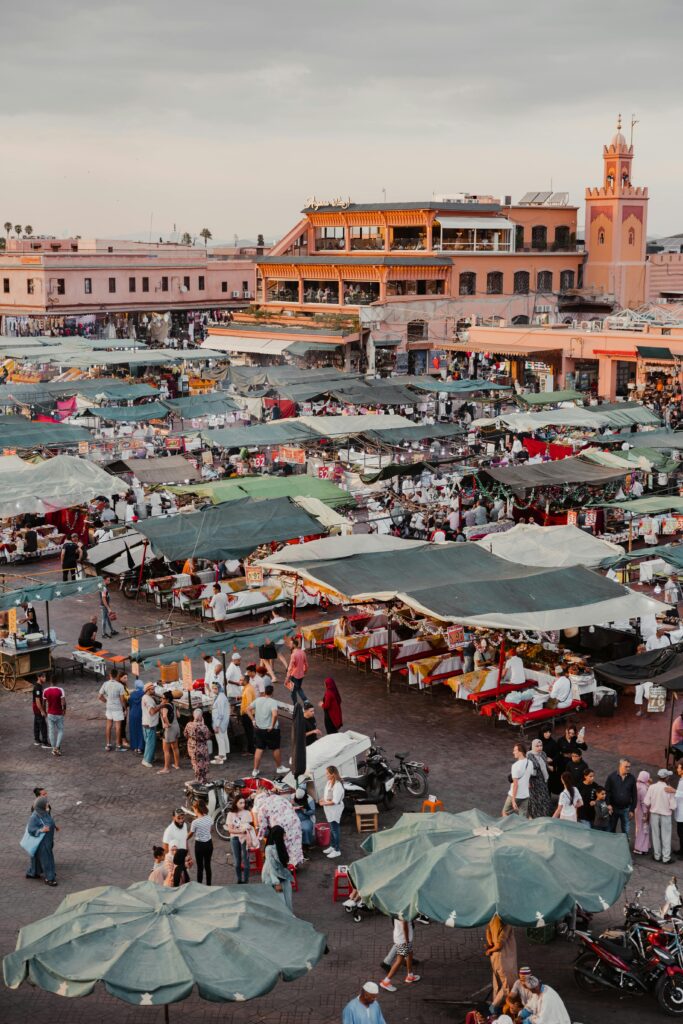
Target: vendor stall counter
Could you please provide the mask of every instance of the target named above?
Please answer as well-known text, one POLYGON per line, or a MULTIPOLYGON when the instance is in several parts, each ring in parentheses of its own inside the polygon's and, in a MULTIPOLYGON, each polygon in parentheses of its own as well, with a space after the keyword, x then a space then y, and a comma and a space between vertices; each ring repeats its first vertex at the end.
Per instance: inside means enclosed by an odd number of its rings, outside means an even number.
POLYGON ((54 642, 41 637, 33 641, 26 639, 20 640, 15 644, 11 638, 7 638, 0 643, 0 681, 7 690, 14 690, 19 679, 32 677, 41 672, 49 673, 51 669, 51 651, 58 645, 54 642))

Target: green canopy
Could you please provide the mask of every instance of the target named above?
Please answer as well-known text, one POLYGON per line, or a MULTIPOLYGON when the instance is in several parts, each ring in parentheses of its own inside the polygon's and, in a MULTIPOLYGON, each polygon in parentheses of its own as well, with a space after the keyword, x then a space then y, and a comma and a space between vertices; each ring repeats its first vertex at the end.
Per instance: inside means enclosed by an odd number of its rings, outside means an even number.
POLYGON ((169 488, 176 493, 191 493, 208 498, 215 504, 233 501, 247 497, 254 499, 264 499, 306 497, 317 498, 332 507, 354 504, 354 500, 349 493, 330 481, 302 474, 285 477, 271 476, 241 477, 233 479, 169 488))
POLYGON ((418 442, 428 439, 447 439, 461 436, 467 432, 460 424, 448 423, 449 424, 414 425, 376 430, 371 429, 364 432, 363 437, 375 443, 382 443, 388 445, 399 445, 405 442, 418 442))
POLYGON ((662 496, 653 496, 621 501, 599 502, 593 503, 604 507, 619 508, 634 515, 654 515, 666 512, 683 512, 683 498, 676 495, 664 495, 662 496))
POLYGON ((349 537, 333 537, 288 547, 262 560, 261 564, 290 572, 332 590, 352 601, 399 601, 424 614, 440 620, 494 628, 548 630, 587 625, 648 614, 659 607, 657 603, 581 566, 550 568, 523 565, 495 556, 477 544, 433 543, 403 540, 390 536, 356 535, 349 537))
POLYGON ((582 404, 586 396, 575 390, 565 390, 563 391, 557 391, 534 393, 526 393, 516 394, 515 398, 517 402, 525 406, 538 407, 555 404, 563 402, 576 402, 582 404))
POLYGON ((179 661, 186 657, 192 658, 204 653, 216 653, 221 651, 231 654, 233 649, 246 650, 250 648, 256 648, 269 642, 276 642, 296 631, 296 623, 292 620, 283 620, 282 622, 272 623, 251 629, 232 632, 211 633, 167 647, 163 646, 144 650, 132 655, 132 660, 139 662, 142 668, 151 668, 159 663, 166 664, 179 661))
POLYGON ((483 380, 440 380, 426 377, 420 380, 410 379, 410 386, 423 390, 431 392, 447 393, 455 396, 472 394, 481 392, 510 391, 510 386, 483 380))
POLYGON ((37 447, 49 447, 53 448, 68 447, 76 447, 81 441, 92 441, 91 434, 85 429, 81 427, 50 422, 31 421, 21 417, 0 417, 0 449, 5 448, 29 449, 37 447))
POLYGON ((190 418, 208 415, 222 415, 235 411, 239 408, 233 400, 222 392, 213 392, 205 395, 197 395, 164 401, 163 403, 172 413, 183 418, 190 418))
POLYGON ((103 420, 115 422, 143 422, 155 419, 163 419, 169 415, 169 411, 164 404, 157 402, 152 402, 134 406, 112 406, 92 407, 79 415, 86 416, 92 416, 103 420))
POLYGON ((41 585, 33 585, 18 589, 0 593, 0 611, 7 611, 24 603, 42 602, 65 599, 70 597, 87 595, 102 589, 102 580, 98 577, 89 577, 81 580, 50 583, 45 583, 41 585))
POLYGON ((406 464, 402 463, 390 463, 382 467, 379 471, 372 473, 365 473, 360 475, 361 482, 364 484, 372 484, 386 479, 390 479, 395 477, 414 476, 426 469, 433 472, 435 467, 427 462, 422 460, 415 462, 406 464))
POLYGON ((609 564, 612 568, 625 565, 638 560, 651 557, 661 558, 679 570, 683 570, 683 544, 667 544, 663 545, 649 546, 631 552, 627 552, 620 556, 604 561, 603 565, 609 564))
POLYGON ((94 395, 103 396, 105 400, 113 402, 125 402, 154 396, 158 396, 158 389, 145 383, 107 383, 98 387, 96 381, 75 381, 72 386, 74 393, 90 396, 94 395))
POLYGON ((515 814, 497 820, 474 808, 458 814, 404 814, 393 828, 371 835, 362 845, 369 856, 350 865, 349 874, 364 901, 384 912, 409 921, 421 914, 452 927, 472 927, 484 925, 497 913, 506 924, 542 927, 571 913, 577 902, 587 911, 600 912, 615 904, 634 871, 626 836, 585 829, 579 824, 547 818, 528 820, 515 814))
POLYGON ((339 345, 321 342, 311 342, 297 341, 290 344, 286 350, 287 354, 299 357, 305 356, 311 352, 328 352, 334 356, 339 345))
POLYGON ((669 347, 647 346, 635 346, 639 357, 647 361, 650 360, 658 362, 674 362, 675 359, 669 347))
POLYGON ((638 447, 644 446, 649 448, 660 449, 683 450, 683 431, 669 431, 663 430, 641 431, 634 433, 628 431, 601 437, 601 443, 605 445, 626 443, 638 447))
POLYGON ((193 557, 216 560, 241 558, 251 553, 262 544, 307 536, 315 536, 325 532, 318 521, 285 497, 257 501, 247 498, 224 503, 200 512, 147 519, 136 522, 134 528, 148 538, 155 552, 172 561, 193 557))
POLYGON ((277 446, 292 443, 299 444, 312 440, 320 440, 319 435, 312 429, 303 425, 296 419, 282 419, 263 424, 202 431, 202 436, 212 445, 228 448, 257 447, 277 446))
POLYGON ((603 403, 594 408, 597 413, 607 418, 609 427, 625 427, 634 425, 647 426, 661 426, 661 419, 657 414, 643 404, 635 402, 603 403))
POLYGON ((280 895, 267 885, 205 887, 193 881, 174 889, 147 882, 137 882, 125 890, 107 885, 68 895, 53 914, 21 929, 16 950, 2 960, 5 985, 16 989, 26 980, 60 996, 75 997, 89 995, 101 981, 110 994, 135 1006, 161 1005, 186 999, 196 987, 200 997, 215 1002, 248 1000, 269 992, 279 980, 291 981, 306 974, 323 956, 327 939, 287 909, 280 895))

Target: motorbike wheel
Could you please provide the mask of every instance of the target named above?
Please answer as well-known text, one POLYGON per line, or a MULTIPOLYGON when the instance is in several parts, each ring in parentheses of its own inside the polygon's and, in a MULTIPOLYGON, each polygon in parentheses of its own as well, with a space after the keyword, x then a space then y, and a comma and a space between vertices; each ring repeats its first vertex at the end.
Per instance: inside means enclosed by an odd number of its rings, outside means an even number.
POLYGON ((230 838, 230 834, 227 825, 227 819, 228 809, 224 808, 216 817, 214 820, 214 825, 216 833, 221 840, 228 841, 230 838))
POLYGON ((424 773, 418 769, 410 769, 410 774, 405 778, 404 785, 407 792, 412 796, 416 798, 422 797, 427 793, 428 787, 427 779, 424 773))
POLYGON ((580 957, 576 962, 574 973, 575 984, 583 991, 592 993, 600 991, 604 991, 605 987, 597 981, 593 981, 575 968, 580 968, 586 971, 592 971, 596 966, 600 964, 600 960, 593 953, 587 952, 580 957))
POLYGON ((126 598, 131 600, 136 598, 138 594, 138 587, 137 578, 137 579, 125 581, 121 587, 121 591, 126 598))
POLYGON ((672 976, 664 975, 658 982, 655 988, 656 997, 660 1006, 666 1014, 673 1016, 683 1016, 683 975, 676 975, 672 976))

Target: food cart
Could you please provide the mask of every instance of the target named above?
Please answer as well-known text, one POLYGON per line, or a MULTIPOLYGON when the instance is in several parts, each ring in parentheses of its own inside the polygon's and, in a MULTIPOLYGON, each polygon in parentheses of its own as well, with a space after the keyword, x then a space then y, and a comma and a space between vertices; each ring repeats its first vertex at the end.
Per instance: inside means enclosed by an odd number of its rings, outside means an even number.
POLYGON ((36 639, 32 640, 30 635, 23 639, 14 641, 11 637, 4 638, 0 643, 0 684, 10 691, 15 689, 18 680, 22 678, 30 678, 42 672, 51 672, 51 652, 57 643, 44 638, 42 634, 36 634, 36 639))

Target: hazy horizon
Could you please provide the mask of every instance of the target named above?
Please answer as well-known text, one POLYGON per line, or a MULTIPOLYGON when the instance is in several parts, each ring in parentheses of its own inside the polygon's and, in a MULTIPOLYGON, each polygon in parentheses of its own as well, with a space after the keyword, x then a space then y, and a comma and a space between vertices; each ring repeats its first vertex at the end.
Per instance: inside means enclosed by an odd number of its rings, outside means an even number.
POLYGON ((472 5, 456 0, 434 0, 423 9, 405 0, 348 0, 342 5, 301 0, 286 7, 271 0, 207 2, 191 15, 178 0, 149 0, 143 5, 35 0, 22 8, 6 6, 1 15, 4 78, 12 84, 0 121, 5 146, 0 171, 0 223, 31 224, 36 234, 148 237, 151 216, 153 239, 209 227, 215 239, 278 237, 295 224, 307 195, 345 195, 357 202, 388 201, 418 201, 439 193, 470 192, 520 198, 526 191, 554 188, 582 208, 584 186, 602 183, 602 146, 610 140, 620 111, 628 138, 632 111, 637 118, 633 181, 650 189, 649 237, 683 232, 683 201, 679 181, 683 150, 678 69, 683 9, 678 0, 653 0, 645 9, 634 0, 597 5, 581 0, 565 9, 536 0, 517 5, 491 0, 472 5))

